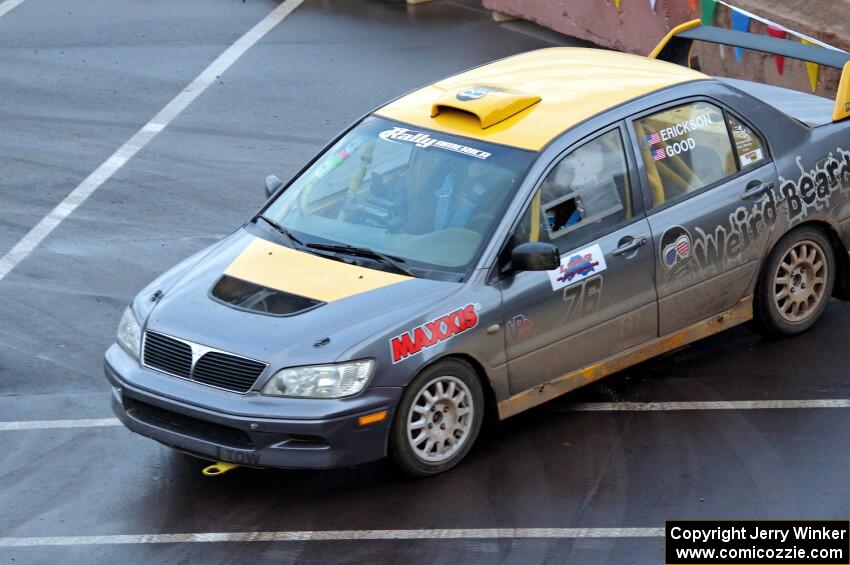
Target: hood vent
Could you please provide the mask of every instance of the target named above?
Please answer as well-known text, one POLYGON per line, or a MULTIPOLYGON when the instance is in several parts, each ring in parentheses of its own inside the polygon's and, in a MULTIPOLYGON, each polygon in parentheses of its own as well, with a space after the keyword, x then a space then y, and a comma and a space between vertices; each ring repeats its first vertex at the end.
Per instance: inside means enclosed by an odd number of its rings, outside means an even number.
POLYGON ((211 290, 211 296, 218 301, 239 309, 267 315, 284 316, 299 314, 322 305, 324 302, 270 288, 227 275, 223 275, 211 290))

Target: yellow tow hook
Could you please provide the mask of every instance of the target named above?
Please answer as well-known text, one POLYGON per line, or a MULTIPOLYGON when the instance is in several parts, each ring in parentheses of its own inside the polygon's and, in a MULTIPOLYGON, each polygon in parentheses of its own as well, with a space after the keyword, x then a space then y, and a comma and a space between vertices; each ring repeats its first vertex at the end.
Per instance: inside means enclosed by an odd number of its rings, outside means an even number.
POLYGON ((224 462, 217 462, 213 464, 206 467, 202 470, 203 475, 208 476, 217 476, 222 475, 240 466, 234 463, 224 462))

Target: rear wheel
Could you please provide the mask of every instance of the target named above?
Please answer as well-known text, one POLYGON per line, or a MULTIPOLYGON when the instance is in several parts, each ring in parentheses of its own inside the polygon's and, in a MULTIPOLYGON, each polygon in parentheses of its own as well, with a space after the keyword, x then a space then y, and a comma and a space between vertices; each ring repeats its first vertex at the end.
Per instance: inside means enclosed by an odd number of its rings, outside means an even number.
POLYGON ((392 431, 391 446, 392 454, 396 462, 405 473, 418 477, 434 475, 450 469, 462 460, 471 448, 480 430, 484 414, 484 396, 481 383, 475 371, 466 363, 457 359, 447 359, 425 369, 407 387, 397 409, 392 431))
POLYGON ((835 281, 836 263, 832 247, 826 235, 819 228, 804 226, 789 233, 780 240, 774 248, 762 273, 756 289, 754 310, 757 326, 763 333, 773 336, 792 336, 810 329, 825 309, 831 295, 835 281))

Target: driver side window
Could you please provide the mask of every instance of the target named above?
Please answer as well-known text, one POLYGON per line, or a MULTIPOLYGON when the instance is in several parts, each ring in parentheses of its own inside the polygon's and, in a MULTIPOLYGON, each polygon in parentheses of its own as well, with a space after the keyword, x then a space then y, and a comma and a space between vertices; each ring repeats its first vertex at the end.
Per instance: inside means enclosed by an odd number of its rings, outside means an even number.
POLYGON ((612 228, 632 217, 632 206, 627 163, 620 131, 618 127, 571 151, 549 171, 514 233, 514 245, 530 241, 552 242, 562 254, 605 234, 612 228))

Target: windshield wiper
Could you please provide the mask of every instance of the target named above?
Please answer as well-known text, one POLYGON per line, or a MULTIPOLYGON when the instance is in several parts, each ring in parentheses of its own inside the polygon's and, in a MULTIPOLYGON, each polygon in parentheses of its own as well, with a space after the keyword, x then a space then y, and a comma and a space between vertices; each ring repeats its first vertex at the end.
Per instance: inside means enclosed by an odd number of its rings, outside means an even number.
POLYGON ((276 222, 263 215, 260 215, 259 218, 263 220, 293 243, 299 246, 303 247, 305 245, 302 241, 292 234, 292 232, 283 226, 276 222))
POLYGON ((389 266, 399 273, 413 277, 417 276, 401 264, 406 261, 399 257, 387 255, 369 248, 352 246, 345 244, 337 244, 309 243, 305 246, 314 249, 369 258, 389 266))

